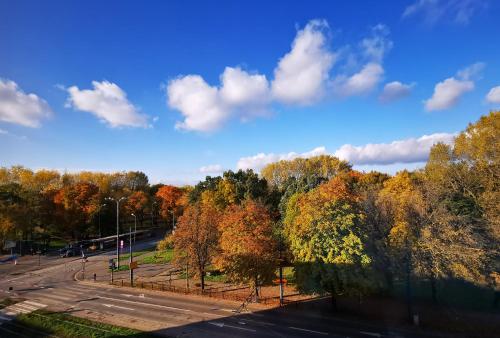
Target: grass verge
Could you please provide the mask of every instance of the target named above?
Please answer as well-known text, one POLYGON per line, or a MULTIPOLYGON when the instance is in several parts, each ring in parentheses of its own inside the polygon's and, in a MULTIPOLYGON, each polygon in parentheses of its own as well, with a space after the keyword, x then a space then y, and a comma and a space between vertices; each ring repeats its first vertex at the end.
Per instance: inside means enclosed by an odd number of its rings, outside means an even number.
POLYGON ((122 336, 138 338, 157 337, 153 334, 122 327, 101 323, 68 315, 68 314, 40 310, 35 312, 18 316, 12 324, 16 328, 16 333, 20 333, 24 336, 31 337, 40 337, 42 333, 56 335, 59 337, 93 337, 97 338, 122 336))

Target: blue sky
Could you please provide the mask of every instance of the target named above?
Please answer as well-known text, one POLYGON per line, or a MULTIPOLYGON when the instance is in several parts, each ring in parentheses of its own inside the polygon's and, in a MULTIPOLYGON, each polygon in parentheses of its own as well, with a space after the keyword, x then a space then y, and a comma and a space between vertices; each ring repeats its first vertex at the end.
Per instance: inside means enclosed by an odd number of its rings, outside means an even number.
POLYGON ((0 1, 0 166, 21 164, 31 168, 52 168, 60 170, 141 170, 149 175, 151 181, 180 184, 191 183, 225 169, 252 168, 257 170, 270 161, 327 153, 349 160, 362 170, 375 169, 390 172, 403 168, 416 168, 425 160, 429 147, 436 141, 450 142, 454 134, 491 109, 500 108, 500 3, 496 1, 462 0, 411 0, 407 1, 219 1, 215 2, 171 1, 45 1, 0 1))

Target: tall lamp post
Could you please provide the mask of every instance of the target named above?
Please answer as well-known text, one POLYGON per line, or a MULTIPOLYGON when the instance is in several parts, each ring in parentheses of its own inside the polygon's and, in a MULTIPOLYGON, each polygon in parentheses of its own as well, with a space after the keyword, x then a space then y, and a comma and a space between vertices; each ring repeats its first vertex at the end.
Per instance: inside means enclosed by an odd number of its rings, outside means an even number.
MULTIPOLYGON (((133 259, 132 240, 132 229, 130 223, 129 226, 129 256, 130 254, 129 261, 130 280, 130 284, 133 288, 133 269, 132 265, 133 259)), ((134 213, 130 214, 134 217, 135 225, 135 230, 136 232, 137 222, 137 217, 134 213)), ((135 231, 134 233, 134 243, 135 241, 135 231)))
POLYGON ((98 217, 98 224, 99 238, 101 238, 101 211, 104 206, 106 206, 106 204, 102 204, 99 206, 98 217))
POLYGON ((110 197, 106 197, 105 200, 112 201, 116 203, 116 209, 117 215, 116 219, 117 231, 117 239, 116 243, 117 243, 116 249, 117 259, 117 263, 116 268, 119 269, 120 265, 120 250, 119 231, 119 208, 120 202, 124 201, 127 197, 122 197, 118 199, 117 199, 110 197))
POLYGON ((175 229, 175 214, 173 210, 169 210, 169 211, 172 215, 172 233, 174 233, 175 229))

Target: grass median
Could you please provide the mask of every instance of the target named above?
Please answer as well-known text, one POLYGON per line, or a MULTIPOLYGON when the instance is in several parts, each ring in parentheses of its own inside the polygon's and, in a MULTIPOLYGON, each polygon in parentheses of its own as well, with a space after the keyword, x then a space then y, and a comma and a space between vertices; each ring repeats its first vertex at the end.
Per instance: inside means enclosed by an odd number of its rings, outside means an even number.
POLYGON ((93 337, 97 338, 122 336, 140 338, 153 337, 157 337, 156 335, 149 333, 127 328, 97 322, 77 317, 62 313, 41 310, 27 314, 19 315, 11 325, 17 330, 15 332, 20 334, 25 337, 39 337, 45 335, 55 335, 59 337, 93 337))

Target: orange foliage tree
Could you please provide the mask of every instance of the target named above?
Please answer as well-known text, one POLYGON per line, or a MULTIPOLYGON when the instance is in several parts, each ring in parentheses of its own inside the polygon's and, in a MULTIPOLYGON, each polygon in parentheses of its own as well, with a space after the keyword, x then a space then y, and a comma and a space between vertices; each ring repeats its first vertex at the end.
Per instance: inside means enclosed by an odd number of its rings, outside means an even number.
POLYGON ((77 238, 78 233, 84 230, 84 226, 89 223, 95 213, 98 209, 99 203, 99 188, 91 183, 81 182, 74 184, 65 186, 58 191, 54 197, 54 202, 56 206, 58 215, 64 220, 64 223, 69 227, 66 229, 62 229, 63 232, 71 235, 73 239, 77 238))
POLYGON ((255 286, 256 295, 258 298, 258 287, 259 285, 272 279, 276 268, 277 250, 277 244, 273 235, 273 224, 271 215, 269 211, 263 204, 250 200, 244 200, 241 205, 232 205, 226 208, 222 218, 219 224, 220 238, 220 247, 221 253, 217 257, 215 262, 218 267, 228 274, 230 278, 237 281, 250 282, 255 286))
POLYGON ((184 189, 177 187, 169 185, 165 185, 158 189, 156 196, 159 200, 160 204, 160 214, 164 220, 172 220, 172 211, 176 217, 179 217, 182 213, 183 206, 185 205, 185 193, 184 189))
POLYGON ((218 243, 218 231, 217 224, 220 217, 220 211, 211 203, 198 203, 187 207, 184 213, 180 218, 175 232, 173 238, 176 255, 177 260, 195 267, 197 274, 200 279, 201 287, 203 291, 205 287, 205 281, 206 267, 210 264, 213 257, 217 251, 218 243))

